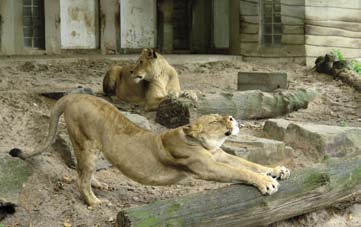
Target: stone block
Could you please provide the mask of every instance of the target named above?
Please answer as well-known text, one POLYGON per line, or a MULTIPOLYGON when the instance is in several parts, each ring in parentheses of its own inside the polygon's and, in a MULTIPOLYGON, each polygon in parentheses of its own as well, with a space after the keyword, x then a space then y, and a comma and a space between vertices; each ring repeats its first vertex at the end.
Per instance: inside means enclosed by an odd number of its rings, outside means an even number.
POLYGON ((0 220, 5 217, 7 213, 11 213, 15 212, 15 208, 19 201, 19 197, 24 185, 33 172, 31 168, 28 163, 18 158, 14 158, 6 153, 1 153, 0 156, 0 220))
POLYGON ((238 136, 233 136, 225 141, 221 148, 228 153, 244 158, 250 161, 265 165, 271 165, 276 164, 292 156, 293 150, 292 148, 285 146, 285 143, 279 141, 251 136, 247 135, 236 135, 238 136))
POLYGON ((274 90, 277 89, 287 89, 287 73, 273 72, 275 73, 261 72, 239 72, 238 75, 237 89, 241 91, 250 90, 260 90, 269 92, 274 90))
POLYGON ((311 123, 293 122, 280 119, 267 120, 263 129, 268 138, 280 139, 283 135, 283 141, 288 145, 295 149, 299 149, 303 151, 306 156, 319 161, 327 156, 334 157, 340 157, 348 155, 353 155, 360 154, 361 150, 361 128, 351 127, 346 127, 323 125, 315 124, 311 123))
POLYGON ((280 141, 284 141, 285 134, 288 126, 290 123, 291 122, 283 119, 270 119, 265 122, 263 129, 264 132, 266 137, 269 138, 280 141))

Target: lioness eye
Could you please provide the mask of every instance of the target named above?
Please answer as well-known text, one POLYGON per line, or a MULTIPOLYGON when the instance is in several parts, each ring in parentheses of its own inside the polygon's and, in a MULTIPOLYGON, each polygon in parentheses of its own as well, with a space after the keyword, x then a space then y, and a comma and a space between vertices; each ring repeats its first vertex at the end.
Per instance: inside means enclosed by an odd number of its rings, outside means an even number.
POLYGON ((232 121, 233 121, 233 118, 231 116, 229 120, 232 121))

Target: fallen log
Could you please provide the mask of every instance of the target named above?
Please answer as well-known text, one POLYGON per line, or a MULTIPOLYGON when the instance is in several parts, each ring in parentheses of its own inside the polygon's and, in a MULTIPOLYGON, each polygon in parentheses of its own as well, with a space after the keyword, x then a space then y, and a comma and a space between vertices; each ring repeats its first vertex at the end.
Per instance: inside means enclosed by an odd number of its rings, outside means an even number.
POLYGON ((359 75, 353 70, 352 69, 351 62, 347 60, 342 60, 331 54, 326 54, 324 57, 320 56, 316 59, 314 68, 317 72, 327 74, 333 76, 334 79, 339 80, 340 80, 344 83, 352 87, 357 91, 361 91, 361 75, 359 75))
POLYGON ((279 191, 273 195, 269 196, 262 196, 256 188, 244 185, 233 185, 211 191, 199 193, 177 198, 154 202, 145 206, 127 209, 119 212, 117 218, 117 226, 222 226, 264 226, 282 220, 303 214, 341 202, 353 193, 360 192, 361 188, 361 157, 352 158, 331 160, 313 167, 297 171, 291 175, 290 179, 281 183, 279 191))
POLYGON ((258 90, 242 91, 238 91, 230 93, 211 93, 203 94, 196 103, 186 99, 175 100, 171 101, 167 99, 161 103, 157 111, 157 115, 156 122, 157 122, 169 128, 172 128, 189 123, 189 115, 194 116, 193 112, 197 113, 195 116, 207 114, 216 113, 224 115, 231 115, 240 119, 251 119, 272 118, 292 112, 303 108, 307 108, 308 104, 316 97, 317 93, 314 89, 300 89, 291 91, 289 90, 273 93, 263 92, 258 90), (188 119, 183 118, 188 117, 188 119))
POLYGON ((340 79, 343 83, 347 84, 355 89, 355 90, 360 91, 361 91, 361 75, 359 75, 355 72, 351 70, 343 70, 341 71, 336 73, 335 77, 336 79, 340 79))

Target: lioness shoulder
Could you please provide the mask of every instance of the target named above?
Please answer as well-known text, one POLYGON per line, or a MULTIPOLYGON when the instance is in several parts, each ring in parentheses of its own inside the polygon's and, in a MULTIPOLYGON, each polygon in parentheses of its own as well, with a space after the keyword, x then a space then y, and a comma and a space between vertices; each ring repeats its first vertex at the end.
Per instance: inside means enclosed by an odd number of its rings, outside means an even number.
POLYGON ((149 86, 145 93, 145 110, 152 110, 156 109, 164 98, 168 96, 179 97, 181 94, 181 89, 178 74, 174 67, 170 65, 166 59, 160 54, 154 50, 150 49, 144 49, 141 53, 136 63, 133 73, 133 77, 136 82, 144 81, 144 80, 149 82, 149 86))

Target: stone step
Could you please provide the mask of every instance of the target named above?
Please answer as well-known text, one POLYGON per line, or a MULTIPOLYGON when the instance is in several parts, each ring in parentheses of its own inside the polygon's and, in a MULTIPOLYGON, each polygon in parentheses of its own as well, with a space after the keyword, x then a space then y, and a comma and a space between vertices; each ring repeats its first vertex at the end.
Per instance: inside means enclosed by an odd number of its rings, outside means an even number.
POLYGON ((279 140, 284 142, 295 149, 300 149, 304 151, 305 155, 313 158, 317 160, 322 160, 325 156, 336 157, 340 157, 350 155, 360 154, 361 150, 361 128, 351 127, 346 127, 323 125, 308 123, 287 121, 282 119, 271 119, 265 122, 263 130, 267 138, 279 140))
POLYGON ((249 135, 237 135, 232 137, 225 141, 221 148, 228 153, 244 158, 250 161, 265 165, 271 165, 279 163, 290 157, 293 153, 293 148, 285 146, 285 143, 279 141, 251 136, 249 135))

